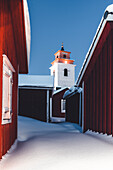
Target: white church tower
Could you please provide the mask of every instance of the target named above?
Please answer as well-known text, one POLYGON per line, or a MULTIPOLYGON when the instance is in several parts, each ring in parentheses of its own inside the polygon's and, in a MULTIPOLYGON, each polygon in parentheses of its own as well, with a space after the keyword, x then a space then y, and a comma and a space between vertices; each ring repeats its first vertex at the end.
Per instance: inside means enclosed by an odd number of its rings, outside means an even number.
POLYGON ((55 55, 55 59, 51 64, 53 65, 50 67, 51 73, 51 75, 54 76, 54 88, 55 90, 66 87, 70 87, 74 85, 75 83, 75 65, 73 65, 74 62, 75 61, 70 59, 70 53, 72 52, 64 51, 63 43, 62 42, 61 50, 59 50, 53 55, 55 55))

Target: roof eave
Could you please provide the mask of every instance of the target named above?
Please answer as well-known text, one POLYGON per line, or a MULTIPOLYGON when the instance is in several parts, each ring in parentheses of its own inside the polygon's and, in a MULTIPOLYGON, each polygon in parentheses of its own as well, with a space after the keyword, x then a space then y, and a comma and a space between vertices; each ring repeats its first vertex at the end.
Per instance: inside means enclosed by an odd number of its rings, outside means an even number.
POLYGON ((100 23, 98 27, 95 35, 91 45, 87 53, 84 61, 78 76, 76 82, 77 85, 79 85, 83 77, 85 71, 88 65, 90 60, 91 60, 92 55, 96 47, 102 33, 107 22, 109 21, 113 21, 113 14, 112 16, 113 9, 113 5, 112 5, 111 5, 107 7, 105 11, 104 16, 102 18, 100 23), (105 18, 105 14, 107 10, 108 11, 108 15, 107 18, 105 18), (112 8, 110 7, 112 6, 112 8))
POLYGON ((24 26, 24 30, 25 40, 26 56, 27 61, 26 65, 27 63, 27 68, 26 73, 28 73, 29 67, 30 56, 30 52, 31 38, 31 32, 30 23, 30 19, 28 7, 27 0, 23 0, 22 2, 23 6, 23 12, 24 24, 23 22, 24 26))

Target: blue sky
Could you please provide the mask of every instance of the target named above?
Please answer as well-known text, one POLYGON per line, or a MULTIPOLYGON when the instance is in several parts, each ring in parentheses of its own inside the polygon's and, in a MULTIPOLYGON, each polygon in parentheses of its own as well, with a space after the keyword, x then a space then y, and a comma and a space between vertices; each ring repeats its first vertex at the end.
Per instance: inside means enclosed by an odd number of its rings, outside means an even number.
POLYGON ((51 65, 51 63, 54 59, 54 53, 61 48, 61 43, 64 42, 64 49, 71 52, 71 58, 75 60, 76 68, 76 79, 80 70, 85 57, 88 50, 90 46, 98 26, 103 15, 104 11, 108 5, 112 4, 113 2, 112 0, 106 0, 108 1, 102 0, 28 0, 28 4, 29 8, 31 24, 31 55, 29 69, 29 74, 47 75, 50 74, 49 68, 51 65))

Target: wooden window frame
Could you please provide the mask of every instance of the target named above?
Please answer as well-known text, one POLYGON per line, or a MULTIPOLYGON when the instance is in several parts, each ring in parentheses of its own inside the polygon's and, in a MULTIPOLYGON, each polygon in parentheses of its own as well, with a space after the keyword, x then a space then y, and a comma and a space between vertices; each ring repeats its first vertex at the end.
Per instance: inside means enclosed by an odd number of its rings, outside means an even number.
POLYGON ((11 63, 8 58, 5 54, 1 55, 3 56, 3 73, 2 77, 3 75, 2 91, 2 124, 4 124, 11 123, 12 121, 12 113, 13 115, 12 110, 12 96, 13 80, 13 72, 15 72, 15 71, 11 63), (8 81, 8 83, 5 82, 8 81), (6 97, 7 95, 7 99, 6 97))
POLYGON ((66 109, 66 100, 62 99, 61 100, 61 113, 65 113, 66 109))

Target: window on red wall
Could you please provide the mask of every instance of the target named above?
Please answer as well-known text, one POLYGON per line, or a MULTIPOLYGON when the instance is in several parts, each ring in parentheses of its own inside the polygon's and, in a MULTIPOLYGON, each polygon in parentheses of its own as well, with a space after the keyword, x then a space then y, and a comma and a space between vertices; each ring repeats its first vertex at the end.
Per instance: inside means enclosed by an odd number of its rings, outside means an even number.
POLYGON ((61 113, 65 113, 65 107, 66 103, 65 105, 66 101, 67 100, 61 99, 61 113))
POLYGON ((13 72, 15 72, 15 71, 11 63, 6 55, 3 55, 3 81, 2 96, 2 124, 11 123, 12 111, 12 94, 13 78, 13 72))

